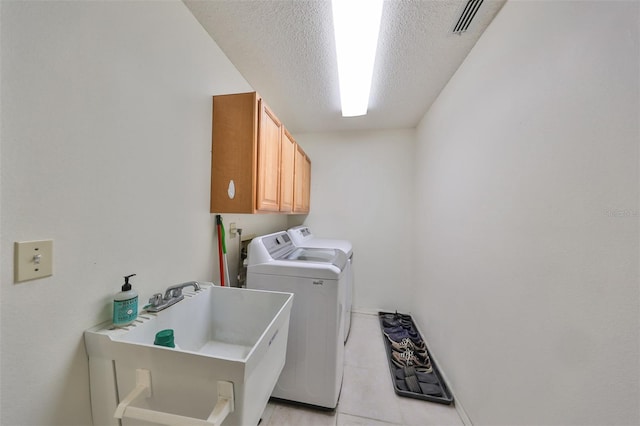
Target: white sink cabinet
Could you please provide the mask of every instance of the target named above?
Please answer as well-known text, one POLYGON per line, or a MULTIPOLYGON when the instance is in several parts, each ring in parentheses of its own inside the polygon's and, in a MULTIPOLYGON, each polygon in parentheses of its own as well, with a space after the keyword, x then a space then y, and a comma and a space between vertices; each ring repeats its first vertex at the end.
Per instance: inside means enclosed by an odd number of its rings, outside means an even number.
POLYGON ((114 415, 119 407, 122 425, 195 423, 216 424, 206 422, 218 402, 219 384, 232 393, 231 410, 222 425, 257 425, 284 365, 293 294, 215 286, 203 283, 201 291, 195 292, 184 289, 185 299, 158 313, 144 313, 132 324, 124 328, 113 328, 110 322, 85 331, 85 343, 89 359, 92 414, 94 425, 119 425, 119 420, 114 415), (177 348, 170 348, 154 345, 155 334, 162 329, 173 329, 177 348), (136 419, 133 412, 151 412, 156 421, 151 423, 136 419), (147 389, 140 388, 140 377, 146 377, 147 389), (129 410, 124 409, 133 394, 139 395, 131 403, 129 410))

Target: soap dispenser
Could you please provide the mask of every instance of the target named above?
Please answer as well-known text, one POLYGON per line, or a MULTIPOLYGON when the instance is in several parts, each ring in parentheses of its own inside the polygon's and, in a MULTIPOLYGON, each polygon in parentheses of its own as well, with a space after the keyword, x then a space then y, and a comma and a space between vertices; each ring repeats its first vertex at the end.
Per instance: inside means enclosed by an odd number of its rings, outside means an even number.
POLYGON ((125 281, 121 289, 122 291, 118 292, 114 297, 113 306, 113 324, 118 327, 129 325, 137 318, 138 312, 138 295, 129 282, 130 278, 137 274, 133 274, 124 277, 125 281))

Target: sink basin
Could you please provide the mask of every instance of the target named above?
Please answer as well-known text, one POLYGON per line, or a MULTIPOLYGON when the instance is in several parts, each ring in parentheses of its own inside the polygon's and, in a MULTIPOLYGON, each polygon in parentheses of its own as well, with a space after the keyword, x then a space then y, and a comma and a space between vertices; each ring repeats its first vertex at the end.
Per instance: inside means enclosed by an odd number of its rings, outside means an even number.
MULTIPOLYGON (((137 398, 132 406, 148 411, 205 420, 217 402, 217 386, 220 381, 233 383, 234 410, 223 420, 223 425, 257 425, 284 365, 293 295, 289 293, 241 289, 203 284, 200 292, 184 291, 185 299, 159 313, 144 313, 132 324, 124 328, 115 328, 108 322, 84 332, 85 343, 89 359, 92 413, 94 425, 119 425, 118 419, 113 417, 118 405, 136 386, 136 371, 146 370, 150 377, 150 397, 137 398), (164 329, 174 329, 176 349, 153 345, 156 332, 164 329)), ((142 424, 125 417, 121 419, 123 425, 142 424)))

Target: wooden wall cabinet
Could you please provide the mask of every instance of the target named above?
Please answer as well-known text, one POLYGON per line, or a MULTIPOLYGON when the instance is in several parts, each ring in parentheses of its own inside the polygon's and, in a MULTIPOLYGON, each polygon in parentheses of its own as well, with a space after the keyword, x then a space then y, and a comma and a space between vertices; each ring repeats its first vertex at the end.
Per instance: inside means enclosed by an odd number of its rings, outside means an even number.
POLYGON ((299 147, 280 121, 256 92, 238 94, 213 96, 211 193, 210 212, 215 213, 284 213, 303 212, 295 208, 296 186, 296 160, 299 147))

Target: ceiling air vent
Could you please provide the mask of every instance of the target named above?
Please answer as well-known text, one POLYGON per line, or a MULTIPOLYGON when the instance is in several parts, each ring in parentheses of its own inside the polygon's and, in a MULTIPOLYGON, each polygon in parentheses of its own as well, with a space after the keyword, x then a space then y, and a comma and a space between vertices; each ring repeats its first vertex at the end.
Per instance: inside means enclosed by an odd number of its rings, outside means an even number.
POLYGON ((483 2, 483 0, 468 0, 452 32, 456 34, 461 34, 467 30, 471 22, 475 16, 478 10, 483 2))

